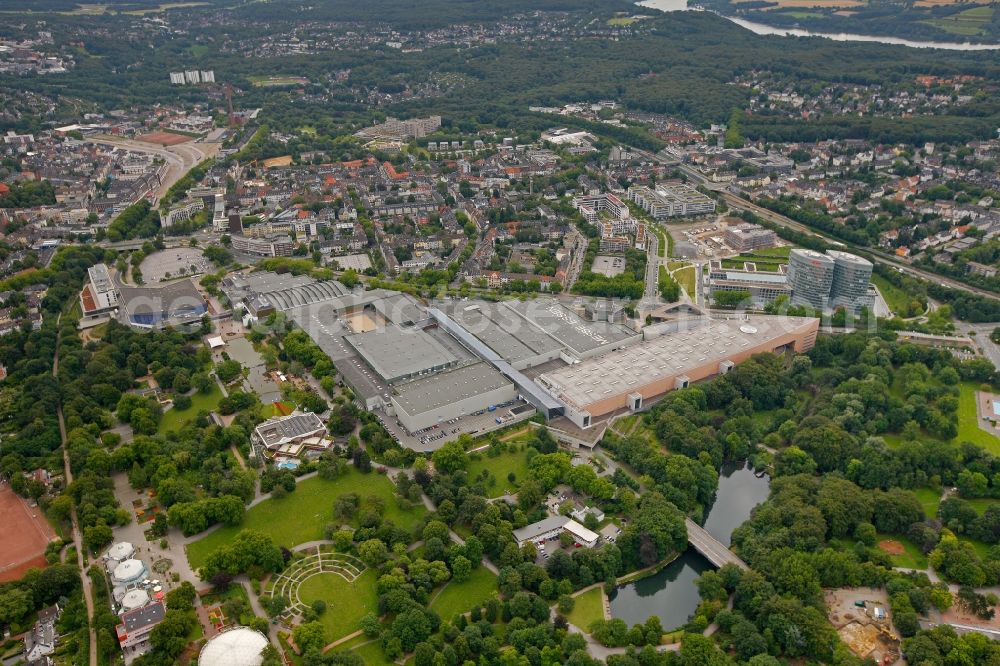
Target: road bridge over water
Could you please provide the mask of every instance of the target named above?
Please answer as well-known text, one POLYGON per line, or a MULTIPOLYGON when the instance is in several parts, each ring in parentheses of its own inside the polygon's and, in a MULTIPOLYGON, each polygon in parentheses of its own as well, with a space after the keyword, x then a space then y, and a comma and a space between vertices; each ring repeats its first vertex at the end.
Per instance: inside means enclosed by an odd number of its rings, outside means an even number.
POLYGON ((704 529, 689 518, 685 518, 689 544, 717 568, 721 568, 724 564, 733 564, 744 570, 749 569, 748 565, 735 554, 704 529))

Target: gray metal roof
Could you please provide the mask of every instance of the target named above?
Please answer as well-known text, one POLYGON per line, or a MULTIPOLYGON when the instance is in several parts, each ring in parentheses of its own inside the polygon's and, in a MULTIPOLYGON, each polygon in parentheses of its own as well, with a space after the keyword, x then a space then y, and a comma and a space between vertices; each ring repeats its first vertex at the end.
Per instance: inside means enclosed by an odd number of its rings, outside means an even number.
POLYGON ((513 535, 518 542, 534 539, 553 530, 563 528, 570 520, 568 517, 558 515, 554 516, 550 516, 539 521, 518 529, 513 530, 513 535))
POLYGON ((162 602, 155 602, 144 607, 125 613, 122 617, 122 621, 127 631, 131 633, 137 630, 148 626, 157 624, 162 621, 165 615, 165 608, 162 602))
POLYGON ((120 288, 121 299, 129 313, 133 315, 165 313, 171 315, 204 308, 206 301, 190 279, 185 279, 159 287, 128 287, 124 286, 120 288))
POLYGON ((503 306, 515 311, 527 322, 543 331, 577 354, 582 354, 604 346, 612 345, 640 336, 635 331, 619 324, 604 322, 591 322, 585 320, 554 299, 536 299, 523 302, 504 302, 503 306))
POLYGON ((429 318, 427 312, 421 308, 412 296, 400 293, 396 295, 389 295, 382 299, 374 301, 372 305, 375 310, 387 320, 397 325, 411 325, 429 318))
POLYGON ((787 276, 782 274, 733 271, 725 271, 725 280, 744 282, 753 282, 779 284, 783 285, 787 283, 787 276))
POLYGON ((335 281, 318 282, 314 282, 267 293, 266 298, 279 310, 285 310, 295 307, 334 299, 349 293, 346 287, 335 281))
POLYGON ((411 415, 424 413, 464 399, 489 392, 513 384, 509 380, 487 363, 479 362, 406 383, 397 385, 394 401, 402 410, 411 415))
POLYGON ((402 329, 395 326, 386 326, 374 331, 343 336, 344 340, 361 355, 364 359, 385 381, 392 382, 436 369, 446 367, 457 362, 458 358, 430 335, 422 330, 416 329, 402 329))

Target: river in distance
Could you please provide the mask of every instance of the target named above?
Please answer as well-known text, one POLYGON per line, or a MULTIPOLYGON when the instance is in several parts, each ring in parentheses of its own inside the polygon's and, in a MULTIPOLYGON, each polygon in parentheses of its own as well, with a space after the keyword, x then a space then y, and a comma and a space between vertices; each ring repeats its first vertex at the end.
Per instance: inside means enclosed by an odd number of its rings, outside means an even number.
MULTIPOLYGON (((868 42, 907 46, 914 48, 933 48, 949 50, 979 51, 984 50, 1000 50, 1000 44, 985 44, 912 40, 894 37, 845 33, 822 33, 805 30, 772 26, 739 18, 721 15, 726 19, 759 35, 768 35, 827 38, 835 41, 858 42, 868 42)), ((696 10, 688 5, 688 0, 643 0, 637 5, 666 12, 696 10)))
MULTIPOLYGON (((657 615, 665 629, 674 629, 686 623, 700 601, 695 580, 704 572, 713 568, 711 564, 693 549, 689 548, 678 558, 656 574, 616 588, 609 596, 612 617, 622 619, 631 626, 645 621, 650 615, 657 615)), ((720 474, 716 499, 709 511, 703 528, 724 545, 729 545, 732 532, 748 518, 752 509, 767 499, 769 492, 769 479, 765 476, 759 478, 747 464, 724 466, 720 474)))

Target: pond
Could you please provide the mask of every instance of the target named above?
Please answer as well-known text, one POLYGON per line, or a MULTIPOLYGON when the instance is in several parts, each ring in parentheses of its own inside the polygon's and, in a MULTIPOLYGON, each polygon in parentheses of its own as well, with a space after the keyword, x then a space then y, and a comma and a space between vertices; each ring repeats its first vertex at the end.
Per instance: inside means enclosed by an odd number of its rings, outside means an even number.
MULTIPOLYGON (((678 558, 656 574, 619 587, 609 595, 609 599, 612 617, 622 619, 630 625, 644 622, 651 615, 659 615, 663 627, 668 630, 684 625, 700 601, 695 581, 703 572, 712 568, 711 564, 693 549, 689 548, 678 558)), ((725 465, 720 474, 716 500, 709 509, 704 528, 724 545, 729 545, 732 532, 749 517, 752 508, 766 500, 769 492, 769 477, 757 477, 749 464, 725 465)))

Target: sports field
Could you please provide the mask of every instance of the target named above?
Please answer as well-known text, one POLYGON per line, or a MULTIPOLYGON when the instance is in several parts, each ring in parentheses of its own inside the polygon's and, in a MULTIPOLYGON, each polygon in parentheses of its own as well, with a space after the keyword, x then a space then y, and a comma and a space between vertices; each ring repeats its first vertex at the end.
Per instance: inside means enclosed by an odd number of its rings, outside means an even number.
POLYGON ((363 501, 370 496, 378 497, 384 504, 383 518, 410 532, 427 510, 421 505, 402 511, 395 499, 395 486, 389 479, 376 473, 362 474, 352 467, 342 476, 334 480, 325 480, 317 476, 300 482, 294 492, 281 499, 268 499, 248 510, 242 525, 222 528, 187 546, 187 554, 191 566, 196 569, 203 565, 208 555, 219 547, 228 543, 243 529, 257 530, 273 538, 276 543, 290 548, 305 542, 324 538, 324 526, 333 519, 333 504, 340 495, 356 492, 363 501))
POLYGON ((0 583, 18 579, 31 567, 43 567, 47 564, 44 555, 47 544, 57 537, 38 508, 31 508, 24 499, 15 494, 5 482, 0 487, 0 532, 0 583))

